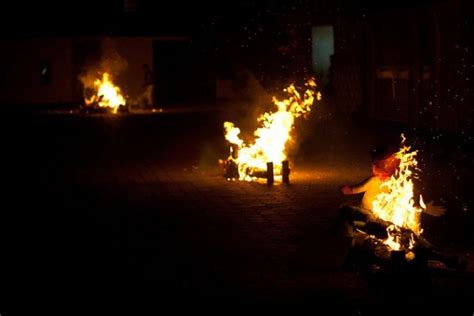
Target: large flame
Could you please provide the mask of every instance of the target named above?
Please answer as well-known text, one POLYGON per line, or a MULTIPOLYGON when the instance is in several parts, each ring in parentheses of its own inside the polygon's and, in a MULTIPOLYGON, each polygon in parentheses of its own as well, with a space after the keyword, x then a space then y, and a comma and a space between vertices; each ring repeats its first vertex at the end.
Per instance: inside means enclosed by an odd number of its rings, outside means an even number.
MULTIPOLYGON (((314 79, 311 79, 305 84, 308 88, 302 97, 293 84, 283 90, 290 95, 287 99, 279 100, 273 96, 273 102, 277 107, 277 112, 266 112, 258 118, 261 126, 254 132, 255 140, 253 144, 245 144, 243 140, 239 137, 240 131, 232 122, 224 122, 225 136, 226 140, 237 146, 238 151, 233 159, 238 166, 240 180, 245 180, 250 181, 255 178, 251 175, 256 171, 266 170, 266 166, 267 162, 273 162, 275 175, 281 174, 281 163, 287 159, 286 145, 293 140, 291 133, 294 125, 295 119, 311 111, 315 96, 315 90, 316 84, 314 79)), ((316 95, 317 100, 321 100, 321 95, 318 91, 316 95)))
POLYGON ((95 103, 100 107, 108 107, 112 109, 115 114, 121 105, 125 105, 126 101, 121 92, 121 89, 117 86, 114 85, 110 78, 109 72, 103 72, 102 79, 95 79, 94 86, 96 90, 96 94, 89 98, 85 98, 85 102, 87 105, 91 105, 95 103))
MULTIPOLYGON (((400 233, 402 229, 409 229, 418 237, 422 232, 420 225, 420 215, 423 209, 426 207, 420 194, 420 206, 415 206, 414 195, 414 186, 413 182, 414 172, 417 168, 418 163, 416 159, 417 151, 411 151, 411 148, 405 144, 406 138, 402 133, 401 149, 395 155, 400 161, 399 168, 392 177, 381 185, 385 188, 385 192, 380 193, 374 200, 372 204, 374 214, 384 220, 394 224, 387 228, 388 235, 388 239, 384 242, 394 250, 400 250, 402 246, 399 239, 400 233)), ((413 247, 413 240, 411 240, 410 247, 413 247)))

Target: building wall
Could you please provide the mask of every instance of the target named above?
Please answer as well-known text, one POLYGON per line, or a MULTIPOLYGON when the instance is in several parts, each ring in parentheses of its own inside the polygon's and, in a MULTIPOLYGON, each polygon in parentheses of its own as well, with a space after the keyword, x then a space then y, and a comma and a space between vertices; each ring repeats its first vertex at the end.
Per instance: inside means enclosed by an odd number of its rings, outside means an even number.
POLYGON ((472 121, 473 117, 472 102, 470 99, 472 59, 472 48, 469 43, 468 30, 464 21, 460 7, 446 6, 441 6, 434 11, 434 17, 438 33, 438 63, 439 73, 438 77, 439 85, 437 99, 435 103, 436 107, 436 126, 440 129, 451 131, 467 131, 473 127, 472 121))
POLYGON ((74 39, 73 43, 74 63, 74 71, 71 75, 76 82, 75 95, 74 100, 80 101, 83 95, 83 78, 87 77, 89 82, 100 76, 104 72, 108 72, 112 77, 113 83, 119 87, 127 100, 132 102, 144 93, 144 72, 141 65, 147 64, 153 69, 153 37, 88 37, 74 39))
POLYGON ((98 37, 89 37, 85 38, 42 38, 0 41, 1 46, 0 55, 0 105, 34 104, 53 105, 62 104, 75 105, 82 101, 83 89, 79 77, 86 72, 99 73, 105 65, 115 71, 114 81, 122 90, 125 96, 131 98, 137 97, 144 92, 143 87, 144 73, 141 65, 148 64, 153 69, 153 42, 158 39, 151 37, 141 37, 137 38, 117 37, 108 38, 98 37), (41 76, 46 65, 46 75, 41 76))
MULTIPOLYGON (((331 68, 331 77, 334 108, 341 112, 362 112, 372 119, 384 121, 394 121, 422 129, 455 132, 459 133, 472 131, 474 127, 473 84, 473 60, 472 11, 462 7, 463 1, 451 0, 437 3, 432 3, 414 8, 403 7, 386 10, 374 8, 356 18, 349 16, 334 17, 326 23, 334 26, 335 49, 334 58, 331 68)), ((472 7, 471 2, 464 1, 464 5, 472 7)))
POLYGON ((72 76, 73 63, 71 39, 65 38, 40 38, 36 39, 8 40, 1 40, 0 44, 2 48, 0 51, 0 104, 4 105, 38 103, 38 104, 49 103, 66 103, 72 101, 74 83, 72 76), (49 65, 45 71, 46 76, 41 76, 44 67, 49 65), (50 70, 50 74, 46 73, 50 70))
POLYGON ((348 18, 343 20, 341 19, 335 21, 335 52, 331 67, 331 74, 332 88, 335 108, 342 112, 358 112, 363 110, 364 106, 363 94, 364 82, 364 75, 363 70, 365 65, 364 54, 365 43, 364 22, 348 18))
POLYGON ((373 55, 373 60, 374 68, 372 69, 374 78, 374 103, 372 106, 372 112, 374 117, 380 119, 406 123, 410 122, 410 116, 414 106, 415 101, 411 92, 413 87, 411 79, 414 71, 413 67, 414 57, 416 53, 416 48, 412 39, 413 29, 412 25, 413 19, 410 11, 401 10, 388 13, 380 14, 372 19, 371 24, 372 39, 374 48, 373 55))
POLYGON ((153 44, 154 38, 150 37, 131 38, 123 37, 116 37, 108 40, 113 42, 110 44, 122 58, 126 61, 127 65, 122 72, 120 72, 117 78, 117 83, 122 87, 125 94, 131 98, 135 98, 144 92, 143 90, 144 74, 142 67, 143 64, 148 64, 153 70, 153 44))
POLYGON ((375 119, 401 122, 410 126, 433 130, 456 132, 465 131, 472 127, 473 112, 470 97, 470 71, 469 67, 472 63, 472 49, 460 7, 453 2, 428 7, 418 10, 400 10, 374 14, 368 22, 367 33, 368 39, 366 53, 368 60, 368 78, 366 85, 368 107, 367 112, 370 117, 375 119))

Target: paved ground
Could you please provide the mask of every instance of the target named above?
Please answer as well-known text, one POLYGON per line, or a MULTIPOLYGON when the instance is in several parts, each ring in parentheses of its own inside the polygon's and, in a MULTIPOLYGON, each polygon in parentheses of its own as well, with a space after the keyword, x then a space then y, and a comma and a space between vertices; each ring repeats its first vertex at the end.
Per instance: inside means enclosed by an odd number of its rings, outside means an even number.
MULTIPOLYGON (((341 267, 345 253, 340 238, 327 233, 328 222, 341 203, 358 200, 341 196, 337 189, 343 184, 360 180, 370 172, 368 150, 383 139, 396 139, 403 128, 392 124, 369 124, 359 119, 316 113, 303 126, 298 154, 292 160, 291 184, 271 187, 257 183, 228 182, 222 176, 216 160, 225 156, 226 148, 222 135, 222 122, 229 114, 217 111, 179 113, 171 111, 149 115, 87 116, 64 113, 8 114, 2 118, 6 196, 3 225, 6 264, 3 288, 8 294, 4 299, 28 297, 46 306, 56 300, 87 303, 92 297, 101 299, 111 292, 121 298, 136 294, 159 304, 174 302, 225 303, 270 303, 329 304, 357 315, 366 304, 391 302, 393 298, 369 285, 365 278, 353 271, 341 267)), ((470 259, 473 242, 472 200, 469 183, 473 161, 464 138, 406 130, 420 149, 423 174, 420 184, 425 195, 449 208, 444 218, 424 218, 425 235, 436 243, 470 259)), ((472 265, 468 274, 436 275, 430 292, 406 297, 407 303, 426 303, 467 304, 474 296, 472 265)))

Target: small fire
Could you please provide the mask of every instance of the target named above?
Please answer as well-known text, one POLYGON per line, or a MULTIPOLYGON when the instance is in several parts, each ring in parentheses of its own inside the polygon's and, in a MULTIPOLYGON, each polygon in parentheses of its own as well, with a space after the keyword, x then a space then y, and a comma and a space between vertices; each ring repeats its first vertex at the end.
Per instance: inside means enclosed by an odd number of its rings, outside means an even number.
POLYGON ((287 99, 279 100, 273 96, 273 102, 277 107, 277 112, 266 112, 258 118, 261 126, 254 133, 255 139, 253 144, 245 144, 243 140, 239 137, 240 129, 231 122, 224 122, 225 136, 226 140, 237 148, 236 150, 231 147, 231 154, 230 158, 237 164, 240 180, 251 181, 255 179, 252 175, 255 171, 259 171, 266 170, 266 166, 267 162, 274 162, 274 175, 281 174, 282 167, 281 162, 286 160, 287 156, 286 147, 289 142, 293 140, 291 133, 294 125, 295 119, 310 112, 315 98, 321 101, 321 93, 317 92, 315 97, 315 90, 316 84, 314 79, 311 79, 305 84, 308 88, 302 97, 293 84, 283 90, 290 95, 287 99))
MULTIPOLYGON (((417 170, 418 163, 416 159, 417 151, 411 151, 411 147, 405 145, 406 137, 402 134, 401 148, 395 155, 400 161, 399 168, 391 178, 382 184, 386 191, 378 195, 373 202, 373 210, 376 216, 386 221, 394 223, 387 228, 388 238, 385 242, 391 249, 396 250, 403 248, 401 240, 402 238, 402 230, 407 229, 417 236, 423 232, 420 226, 420 214, 426 207, 420 194, 420 206, 415 206, 414 195, 414 185, 412 180, 414 176, 413 169, 417 170)), ((412 248, 414 244, 414 236, 411 234, 408 248, 412 248)))
POLYGON ((86 105, 91 105, 96 104, 100 107, 108 107, 112 109, 115 114, 119 107, 126 104, 126 101, 121 92, 120 88, 114 85, 110 78, 109 72, 103 72, 102 79, 95 79, 94 86, 96 90, 96 94, 89 98, 85 98, 86 105))

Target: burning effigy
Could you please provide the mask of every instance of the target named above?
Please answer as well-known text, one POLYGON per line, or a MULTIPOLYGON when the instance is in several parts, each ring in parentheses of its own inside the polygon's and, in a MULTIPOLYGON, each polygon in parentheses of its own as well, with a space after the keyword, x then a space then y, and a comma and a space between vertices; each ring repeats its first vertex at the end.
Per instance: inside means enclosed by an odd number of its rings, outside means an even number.
POLYGON ((401 148, 394 156, 400 162, 397 171, 381 186, 387 189, 386 192, 381 192, 372 203, 372 208, 375 216, 384 221, 391 223, 387 228, 387 239, 383 242, 393 250, 408 249, 412 249, 417 238, 421 235, 422 231, 420 221, 421 214, 426 207, 420 194, 418 206, 415 203, 413 177, 418 164, 416 159, 417 151, 412 151, 410 146, 405 145, 406 139, 402 133, 401 148), (408 231, 408 236, 404 236, 404 231, 408 231))
POLYGON ((302 95, 293 84, 283 90, 289 95, 286 99, 280 100, 273 96, 273 104, 277 107, 277 111, 264 113, 258 119, 260 127, 255 130, 253 143, 246 143, 240 136, 240 129, 231 122, 224 122, 225 138, 230 145, 230 155, 225 161, 221 161, 225 170, 225 175, 228 180, 235 179, 246 181, 254 181, 259 178, 267 178, 267 183, 273 184, 274 176, 281 177, 284 182, 288 182, 289 177, 288 156, 287 147, 290 142, 294 141, 293 134, 293 130, 296 119, 307 115, 311 110, 315 99, 321 101, 321 93, 314 91, 317 85, 313 77, 304 84, 307 88, 302 95))
POLYGON ((87 112, 93 111, 96 112, 109 112, 113 113, 122 112, 126 112, 126 101, 120 88, 113 83, 111 76, 108 72, 103 72, 101 78, 97 78, 93 83, 93 86, 85 89, 84 104, 83 110, 87 112), (89 96, 85 94, 91 94, 89 96))
MULTIPOLYGON (((373 170, 374 176, 368 179, 381 178, 380 182, 374 181, 381 192, 374 196, 369 206, 365 205, 358 207, 345 206, 340 210, 342 217, 350 229, 349 233, 352 238, 355 247, 372 257, 373 261, 379 265, 393 267, 394 262, 401 266, 412 268, 427 267, 428 261, 433 260, 439 261, 447 267, 458 269, 463 267, 464 261, 454 256, 450 256, 443 253, 424 238, 421 226, 421 214, 425 213, 439 217, 441 213, 435 214, 432 204, 425 205, 422 195, 415 197, 414 179, 419 171, 416 151, 407 145, 405 137, 402 133, 400 150, 381 159, 385 164, 391 166, 394 171, 384 178, 378 169, 379 165, 373 164, 373 170)), ((353 194, 365 192, 371 188, 367 181, 361 185, 350 188, 349 193, 344 192, 348 189, 342 188, 344 194, 353 194)))

